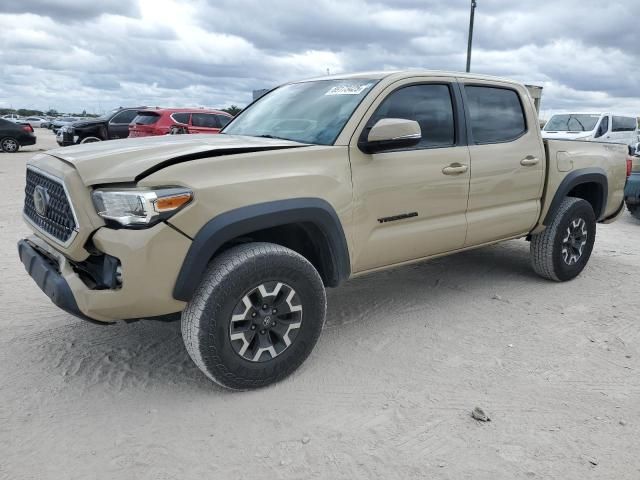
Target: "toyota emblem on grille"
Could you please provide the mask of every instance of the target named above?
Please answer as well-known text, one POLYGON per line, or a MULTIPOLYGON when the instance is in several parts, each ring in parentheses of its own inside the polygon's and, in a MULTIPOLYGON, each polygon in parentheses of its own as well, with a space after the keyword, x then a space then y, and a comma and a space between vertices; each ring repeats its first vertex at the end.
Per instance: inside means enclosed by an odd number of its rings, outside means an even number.
POLYGON ((48 207, 49 201, 49 195, 46 188, 40 185, 35 187, 33 195, 34 207, 37 214, 42 217, 46 215, 48 207))

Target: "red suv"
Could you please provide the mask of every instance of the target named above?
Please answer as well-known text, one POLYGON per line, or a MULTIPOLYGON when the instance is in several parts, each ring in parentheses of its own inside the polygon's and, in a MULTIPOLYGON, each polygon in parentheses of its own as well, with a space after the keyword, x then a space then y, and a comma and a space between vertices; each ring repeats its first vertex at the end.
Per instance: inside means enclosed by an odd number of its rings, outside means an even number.
POLYGON ((136 137, 160 135, 168 134, 172 126, 183 127, 190 133, 205 133, 214 134, 219 132, 233 117, 225 112, 216 110, 200 109, 157 108, 151 109, 140 110, 129 126, 129 137, 136 137))

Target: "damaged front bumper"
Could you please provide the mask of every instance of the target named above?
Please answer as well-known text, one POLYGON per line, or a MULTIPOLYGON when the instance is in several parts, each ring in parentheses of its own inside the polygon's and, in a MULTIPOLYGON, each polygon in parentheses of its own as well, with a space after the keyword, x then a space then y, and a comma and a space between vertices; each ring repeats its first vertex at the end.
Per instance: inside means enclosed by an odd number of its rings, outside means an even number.
POLYGON ((18 252, 26 270, 40 288, 58 307, 71 314, 84 319, 104 323, 123 320, 160 317, 176 313, 184 309, 185 302, 174 299, 172 293, 178 273, 191 243, 190 239, 163 223, 148 229, 136 230, 101 228, 92 236, 94 254, 82 261, 71 260, 36 235, 31 236, 18 242, 18 252))

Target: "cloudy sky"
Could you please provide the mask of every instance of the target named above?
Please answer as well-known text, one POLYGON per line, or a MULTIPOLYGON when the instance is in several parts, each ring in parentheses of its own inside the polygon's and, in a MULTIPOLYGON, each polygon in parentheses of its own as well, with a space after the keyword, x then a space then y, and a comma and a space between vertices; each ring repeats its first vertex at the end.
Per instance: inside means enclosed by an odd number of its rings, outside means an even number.
MULTIPOLYGON (((245 105, 251 100, 251 90, 273 86, 286 81, 331 73, 406 68, 465 70, 469 0, 249 0, 1 0, 0 5, 0 107, 99 112, 122 105, 213 106, 245 105)), ((472 71, 505 76, 544 86, 543 114, 563 110, 613 111, 640 116, 640 32, 637 0, 540 0, 529 2, 506 0, 477 0, 472 71)))

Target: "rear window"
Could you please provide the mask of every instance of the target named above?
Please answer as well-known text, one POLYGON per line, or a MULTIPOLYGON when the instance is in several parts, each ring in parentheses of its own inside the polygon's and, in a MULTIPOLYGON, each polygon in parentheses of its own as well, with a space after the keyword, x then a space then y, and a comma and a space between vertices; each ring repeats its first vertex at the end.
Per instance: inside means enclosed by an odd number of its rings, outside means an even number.
POLYGON ((634 131, 637 127, 637 121, 634 117, 629 117, 613 116, 612 123, 612 131, 617 132, 634 131))
POLYGON ((466 86, 465 89, 470 117, 472 132, 475 143, 481 144, 506 142, 514 140, 526 132, 526 124, 523 109, 517 92, 511 89, 491 87, 466 86))
POLYGON ((132 123, 139 125, 150 125, 154 124, 158 121, 160 117, 158 114, 151 112, 140 112, 134 119, 132 123))
POLYGON ((184 124, 188 124, 189 122, 190 113, 175 113, 171 115, 171 118, 177 123, 184 124))

